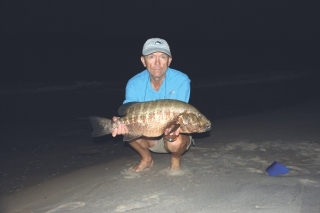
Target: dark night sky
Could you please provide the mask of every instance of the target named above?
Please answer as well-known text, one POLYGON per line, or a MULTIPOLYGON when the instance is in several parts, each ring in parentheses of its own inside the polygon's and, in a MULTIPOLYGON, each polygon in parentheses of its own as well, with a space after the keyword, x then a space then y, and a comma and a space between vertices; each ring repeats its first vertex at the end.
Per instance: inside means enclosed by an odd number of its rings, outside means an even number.
POLYGON ((187 73, 192 79, 209 74, 213 76, 236 73, 295 70, 316 70, 320 67, 319 58, 319 47, 320 29, 319 14, 320 5, 319 1, 252 1, 184 1, 180 3, 169 1, 79 1, 9 1, 1 3, 1 83, 36 81, 103 80, 126 78, 126 79, 143 69, 139 59, 143 43, 150 37, 158 37, 166 39, 169 43, 174 58, 172 66, 187 73))

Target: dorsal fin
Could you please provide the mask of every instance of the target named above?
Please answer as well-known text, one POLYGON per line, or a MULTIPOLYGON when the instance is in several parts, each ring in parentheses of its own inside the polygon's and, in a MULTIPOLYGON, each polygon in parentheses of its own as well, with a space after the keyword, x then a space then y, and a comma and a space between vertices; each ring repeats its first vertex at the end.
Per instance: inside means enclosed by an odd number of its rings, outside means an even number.
POLYGON ((121 116, 123 116, 127 114, 127 109, 132 105, 136 103, 139 103, 137 102, 129 102, 127 103, 126 103, 120 106, 118 110, 118 114, 121 116))

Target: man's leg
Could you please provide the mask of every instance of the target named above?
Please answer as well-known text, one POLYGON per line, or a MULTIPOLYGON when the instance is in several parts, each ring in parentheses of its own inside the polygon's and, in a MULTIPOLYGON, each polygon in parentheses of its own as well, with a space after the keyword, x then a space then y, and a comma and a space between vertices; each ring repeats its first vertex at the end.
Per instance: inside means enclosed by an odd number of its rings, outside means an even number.
POLYGON ((150 152, 149 149, 150 144, 149 143, 146 139, 142 138, 140 138, 129 142, 130 145, 140 154, 141 158, 140 162, 131 168, 132 169, 137 172, 143 171, 143 170, 152 166, 153 164, 153 160, 150 152))
POLYGON ((171 154, 171 161, 170 170, 180 170, 181 168, 181 157, 182 155, 186 150, 189 144, 191 143, 189 135, 181 134, 180 134, 178 138, 173 142, 170 142, 165 139, 164 140, 165 147, 171 154))

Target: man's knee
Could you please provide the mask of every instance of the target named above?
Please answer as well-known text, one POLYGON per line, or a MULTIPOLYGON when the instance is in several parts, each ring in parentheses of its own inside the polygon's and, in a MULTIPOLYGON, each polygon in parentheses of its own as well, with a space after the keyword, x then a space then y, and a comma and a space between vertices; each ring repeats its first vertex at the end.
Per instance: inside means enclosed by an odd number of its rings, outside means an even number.
POLYGON ((173 153, 176 152, 183 151, 181 150, 185 151, 187 147, 189 142, 190 142, 190 139, 188 135, 180 135, 177 139, 176 141, 172 142, 170 142, 166 141, 166 147, 169 151, 173 153))
POLYGON ((137 146, 142 148, 144 149, 148 149, 149 147, 148 141, 146 139, 142 138, 138 138, 136 139, 135 139, 131 141, 129 141, 129 144, 134 148, 138 147, 137 146))

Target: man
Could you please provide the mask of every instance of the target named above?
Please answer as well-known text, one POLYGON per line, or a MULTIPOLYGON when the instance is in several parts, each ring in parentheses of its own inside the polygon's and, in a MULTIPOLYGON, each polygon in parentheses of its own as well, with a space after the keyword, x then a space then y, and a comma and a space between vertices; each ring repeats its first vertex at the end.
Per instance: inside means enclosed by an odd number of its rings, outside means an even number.
MULTIPOLYGON (((146 70, 143 71, 130 79, 127 84, 124 104, 130 102, 140 102, 151 101, 161 99, 174 99, 188 102, 190 95, 190 80, 187 75, 179 71, 169 68, 172 61, 172 57, 168 43, 164 40, 159 38, 153 38, 148 40, 147 40, 143 47, 141 61, 146 70)), ((139 172, 153 165, 153 160, 150 151, 157 153, 171 153, 171 159, 170 170, 178 170, 182 168, 180 162, 182 154, 190 147, 193 142, 191 136, 184 134, 180 134, 180 128, 171 133, 171 129, 166 129, 163 137, 159 138, 151 138, 141 137, 128 142, 141 156, 141 161, 130 169, 139 172)), ((127 134, 128 130, 125 124, 120 124, 112 133, 113 137, 122 134, 127 134)), ((112 119, 116 120, 117 116, 112 119)))

